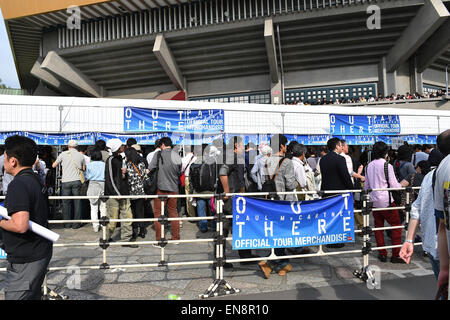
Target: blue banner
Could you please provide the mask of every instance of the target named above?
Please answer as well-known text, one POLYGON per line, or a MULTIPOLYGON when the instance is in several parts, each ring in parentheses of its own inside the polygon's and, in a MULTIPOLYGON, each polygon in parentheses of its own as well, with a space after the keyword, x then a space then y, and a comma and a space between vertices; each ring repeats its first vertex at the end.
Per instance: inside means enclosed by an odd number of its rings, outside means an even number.
POLYGON ((285 134, 286 138, 288 139, 288 143, 292 142, 290 141, 295 141, 301 144, 306 145, 326 145, 328 140, 332 137, 329 135, 293 135, 285 134))
POLYGON ((0 247, 0 260, 2 259, 6 259, 7 257, 7 256, 6 252, 2 249, 0 247))
POLYGON ((299 247, 329 244, 354 242, 354 228, 353 195, 350 193, 319 200, 297 202, 293 201, 275 201, 239 196, 233 197, 233 250, 299 247))
POLYGON ((335 135, 395 135, 400 134, 401 130, 400 125, 400 119, 398 115, 375 115, 377 116, 369 115, 365 116, 357 115, 350 115, 330 114, 330 134, 335 135))
MULTIPOLYGON (((232 136, 239 136, 243 138, 245 144, 252 142, 258 145, 264 143, 270 144, 271 134, 262 134, 258 135, 252 134, 224 134, 220 133, 214 134, 201 134, 179 133, 164 132, 141 134, 121 134, 93 132, 85 133, 59 134, 52 134, 25 132, 5 132, 0 134, 0 145, 4 143, 7 138, 14 135, 19 135, 28 137, 35 141, 38 145, 49 145, 53 146, 62 145, 67 145, 70 139, 77 140, 79 145, 93 145, 95 141, 101 139, 105 141, 115 138, 119 139, 124 143, 130 138, 136 138, 138 145, 154 145, 157 139, 164 137, 170 137, 175 145, 194 145, 211 144, 215 139, 224 138, 226 144, 232 136)), ((392 137, 380 135, 372 136, 344 135, 293 135, 285 134, 289 142, 296 141, 305 145, 326 145, 329 138, 336 137, 346 140, 349 145, 372 145, 378 141, 382 141, 388 144, 392 144, 392 137)), ((436 144, 436 135, 406 135, 404 136, 394 136, 401 138, 411 144, 436 144)))
POLYGON ((373 145, 377 140, 375 139, 381 136, 342 136, 336 135, 332 137, 336 137, 347 142, 348 145, 373 145))
POLYGON ((200 133, 215 133, 224 131, 224 114, 223 110, 169 110, 147 109, 128 107, 124 107, 124 132, 177 132, 200 133))
POLYGON ((62 145, 67 145, 70 140, 76 140, 79 145, 93 145, 95 142, 95 133, 83 133, 61 134, 47 134, 43 133, 21 132, 9 132, 5 133, 0 133, 0 144, 4 144, 5 140, 9 137, 14 135, 18 135, 27 137, 35 141, 37 145, 49 145, 53 146, 62 145))

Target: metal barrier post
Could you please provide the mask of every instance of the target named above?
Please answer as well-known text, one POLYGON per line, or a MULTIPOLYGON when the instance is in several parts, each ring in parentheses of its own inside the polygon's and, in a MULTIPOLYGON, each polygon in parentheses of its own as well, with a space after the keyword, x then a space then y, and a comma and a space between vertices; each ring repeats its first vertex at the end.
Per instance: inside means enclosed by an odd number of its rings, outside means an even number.
POLYGON ((239 289, 235 289, 228 284, 223 278, 223 267, 225 263, 224 254, 224 245, 226 240, 223 234, 223 226, 225 218, 223 211, 223 206, 224 204, 222 196, 217 196, 215 200, 216 202, 216 216, 217 236, 214 244, 216 248, 215 253, 214 264, 216 272, 216 279, 205 292, 203 295, 199 295, 199 297, 204 299, 207 298, 236 293, 241 291, 239 289))
MULTIPOLYGON (((102 233, 102 237, 98 240, 100 241, 99 245, 102 250, 103 260, 102 259, 102 264, 100 265, 100 269, 109 269, 109 266, 107 262, 107 249, 109 246, 108 229, 109 219, 106 212, 102 213, 100 209, 101 215, 100 222, 102 233)), ((104 197, 100 197, 99 199, 100 205, 101 207, 101 202, 105 202, 105 206, 106 207, 106 201, 107 201, 104 197)), ((105 208, 105 212, 107 209, 105 208)))
POLYGON ((369 279, 368 273, 369 263, 369 255, 371 248, 370 235, 372 231, 370 227, 370 216, 372 213, 372 203, 370 200, 370 190, 362 190, 362 195, 361 193, 362 201, 363 227, 362 233, 363 235, 363 241, 364 243, 362 249, 363 261, 363 265, 361 270, 357 270, 352 273, 360 279, 365 282, 369 279))
POLYGON ((412 194, 414 191, 411 186, 410 186, 406 188, 406 195, 405 214, 405 230, 409 229, 408 228, 409 222, 410 217, 411 205, 412 194))
POLYGON ((168 201, 168 197, 166 196, 162 196, 161 198, 160 196, 161 202, 161 215, 159 219, 161 227, 161 239, 159 244, 161 248, 161 258, 158 266, 163 266, 168 264, 165 260, 165 245, 167 244, 166 233, 165 226, 166 228, 166 224, 168 221, 165 212, 166 201, 168 201))

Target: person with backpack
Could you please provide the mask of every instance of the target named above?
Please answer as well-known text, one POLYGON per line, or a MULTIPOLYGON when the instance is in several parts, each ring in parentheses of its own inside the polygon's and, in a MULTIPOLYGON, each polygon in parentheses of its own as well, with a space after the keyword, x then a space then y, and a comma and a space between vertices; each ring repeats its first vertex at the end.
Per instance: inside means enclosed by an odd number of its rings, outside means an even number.
MULTIPOLYGON (((198 194, 211 194, 217 191, 217 183, 218 157, 221 155, 217 148, 212 145, 205 147, 203 160, 201 164, 192 164, 191 169, 189 174, 190 180, 191 193, 198 194)), ((206 217, 208 209, 211 212, 211 199, 203 198, 197 198, 196 201, 197 217, 206 217)), ((200 232, 204 233, 208 231, 208 220, 200 220, 198 223, 198 227, 200 232)))
MULTIPOLYGON (((387 162, 388 146, 383 142, 379 141, 374 144, 372 154, 372 160, 367 167, 364 188, 365 190, 389 188, 401 188, 402 186, 397 180, 395 176, 393 167, 387 162)), ((373 211, 375 228, 383 228, 385 220, 392 226, 401 226, 400 216, 397 209, 391 210, 373 211)), ((370 194, 370 200, 373 204, 373 208, 385 208, 398 206, 393 201, 389 191, 372 191, 370 194)), ((402 229, 392 229, 392 245, 401 245, 401 237, 402 229)), ((390 262, 395 263, 405 263, 399 256, 400 248, 393 248, 390 262)), ((377 247, 385 247, 384 235, 383 231, 375 231, 377 247)), ((382 262, 387 262, 387 250, 383 249, 378 251, 378 259, 382 262)))
MULTIPOLYGON (((287 138, 281 134, 276 134, 271 138, 271 142, 270 144, 274 154, 266 161, 265 168, 265 174, 262 178, 262 191, 269 192, 279 192, 294 191, 297 187, 292 160, 284 156, 287 154, 287 138), (276 149, 278 152, 274 153, 276 149)), ((274 200, 285 200, 296 201, 297 199, 296 194, 291 194, 287 195, 275 195, 274 200)))
MULTIPOLYGON (((77 141, 71 139, 68 143, 68 150, 61 153, 52 165, 54 169, 60 164, 62 168, 61 189, 61 196, 80 196, 82 187, 85 181, 84 173, 86 165, 84 156, 76 149, 78 145, 77 141)), ((63 210, 63 220, 82 220, 82 200, 78 199, 70 200, 71 199, 62 200, 63 210)), ((81 223, 67 224, 63 227, 77 229, 81 227, 81 223)))
MULTIPOLYGON (((226 147, 226 151, 224 155, 224 163, 219 168, 219 183, 220 181, 219 189, 225 193, 245 193, 245 179, 244 175, 245 171, 244 144, 243 139, 234 135, 229 141, 226 147)), ((233 202, 232 197, 224 196, 224 202, 223 211, 225 215, 233 215, 233 202)), ((223 234, 226 238, 232 229, 232 225, 230 220, 227 218, 223 224, 223 234)), ((251 250, 238 250, 239 257, 244 259, 258 257, 251 254, 251 250)), ((231 268, 234 266, 230 263, 225 263, 224 268, 231 268)), ((225 245, 224 247, 224 254, 225 252, 225 245)))
MULTIPOLYGON (((281 134, 277 134, 272 137, 270 143, 272 150, 278 150, 278 152, 273 154, 266 162, 266 176, 263 182, 263 191, 274 192, 282 192, 295 190, 297 186, 297 181, 295 177, 293 161, 285 157, 287 150, 287 138, 281 134)), ((290 264, 288 259, 281 259, 275 260, 262 261, 258 264, 266 279, 270 278, 270 274, 274 271, 280 276, 284 276, 293 269, 291 264, 290 264)), ((272 197, 281 200, 295 201, 298 199, 294 193, 289 195, 279 195, 272 197)), ((276 255, 281 257, 285 255, 285 248, 275 248, 274 250, 276 255)))
POLYGON ((399 182, 405 179, 408 175, 413 174, 416 172, 414 165, 410 162, 412 155, 412 150, 410 146, 408 145, 403 145, 398 148, 397 153, 397 160, 394 161, 394 169, 396 177, 399 182))
MULTIPOLYGON (((107 159, 105 166, 105 196, 124 196, 130 194, 126 173, 126 160, 121 155, 124 151, 125 147, 120 139, 111 139, 107 141, 107 146, 113 154, 107 159)), ((106 203, 107 209, 107 214, 110 219, 133 219, 130 203, 130 199, 125 199, 109 198, 106 203)), ((123 242, 127 242, 132 241, 132 222, 126 221, 121 221, 120 234, 121 232, 120 241, 123 242)), ((109 222, 107 229, 107 240, 112 241, 112 237, 116 228, 117 222, 109 222)), ((122 245, 125 246, 135 248, 139 246, 133 244, 131 245, 122 245)))
MULTIPOLYGON (((149 170, 151 171, 158 168, 157 181, 157 189, 156 193, 158 196, 173 195, 179 194, 179 181, 181 174, 181 158, 177 152, 173 150, 172 140, 168 137, 162 137, 159 142, 161 147, 161 151, 157 152, 149 164, 149 170)), ((172 197, 168 198, 165 204, 165 215, 171 218, 178 218, 177 198, 172 197)), ((180 240, 180 220, 171 221, 171 230, 172 238, 169 240, 180 240)), ((159 197, 154 200, 154 217, 158 219, 161 215, 161 198, 159 197)), ((161 225, 159 221, 155 221, 156 237, 156 241, 161 241, 161 225)), ((154 245, 155 247, 159 247, 158 245, 154 245)), ((173 243, 178 244, 178 242, 173 243)))
MULTIPOLYGON (((130 194, 137 196, 145 195, 144 186, 144 180, 147 174, 147 169, 143 157, 141 157, 135 148, 132 147, 125 149, 126 161, 126 173, 130 194)), ((131 199, 130 202, 133 218, 137 219, 141 219, 145 218, 144 211, 145 198, 140 198, 138 199, 131 199)), ((132 241, 136 241, 137 237, 145 238, 147 232, 144 222, 132 222, 132 241)))
POLYGON ((265 165, 267 161, 271 156, 273 152, 271 147, 266 144, 265 144, 261 146, 260 147, 260 153, 255 159, 255 163, 251 170, 251 176, 253 181, 256 181, 258 190, 262 192, 262 181, 266 171, 265 165))

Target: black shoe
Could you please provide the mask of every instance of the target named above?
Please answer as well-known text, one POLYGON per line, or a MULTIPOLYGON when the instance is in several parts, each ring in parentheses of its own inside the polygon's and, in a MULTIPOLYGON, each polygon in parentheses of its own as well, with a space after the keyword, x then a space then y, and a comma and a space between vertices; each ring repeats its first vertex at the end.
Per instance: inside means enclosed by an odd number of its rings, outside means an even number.
POLYGON ((339 243, 337 244, 327 244, 326 247, 329 248, 341 248, 345 246, 345 244, 339 243))
POLYGON ((402 259, 399 257, 391 257, 391 260, 390 258, 391 263, 405 264, 406 262, 402 259))
POLYGON ((73 224, 72 227, 72 229, 78 229, 82 227, 82 225, 80 224, 73 224))
POLYGON ((386 262, 387 260, 387 256, 382 255, 378 255, 378 260, 382 262, 386 262))
MULTIPOLYGON (((225 269, 229 269, 233 268, 233 264, 231 263, 224 263, 224 264, 223 268, 225 269)), ((216 266, 215 262, 214 264, 213 262, 212 269, 214 269, 215 271, 216 266)))
POLYGON ((72 224, 64 224, 64 228, 69 229, 73 228, 72 227, 72 224))
POLYGON ((142 238, 145 238, 147 233, 147 229, 145 228, 140 228, 140 230, 138 236, 142 238))
POLYGON ((122 245, 122 247, 136 248, 140 247, 136 244, 132 244, 128 245, 122 245))

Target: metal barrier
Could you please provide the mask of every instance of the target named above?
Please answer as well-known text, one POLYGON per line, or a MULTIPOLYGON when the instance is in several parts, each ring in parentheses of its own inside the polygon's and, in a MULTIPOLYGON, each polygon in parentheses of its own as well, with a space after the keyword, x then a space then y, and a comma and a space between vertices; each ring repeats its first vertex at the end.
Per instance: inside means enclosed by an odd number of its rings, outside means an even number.
MULTIPOLYGON (((125 196, 55 196, 49 197, 50 200, 79 199, 99 199, 103 201, 110 199, 154 199, 159 198, 161 202, 161 217, 148 219, 110 219, 106 215, 97 220, 50 220, 48 224, 81 223, 99 223, 102 228, 102 236, 99 242, 79 243, 56 243, 53 247, 101 246, 103 259, 101 265, 91 266, 77 266, 81 269, 98 270, 104 270, 118 268, 153 268, 174 266, 210 264, 215 266, 215 279, 205 293, 199 295, 199 299, 236 293, 241 291, 232 287, 224 278, 224 264, 230 262, 242 262, 299 258, 319 257, 346 254, 362 254, 363 258, 362 268, 352 273, 364 282, 375 280, 369 268, 369 252, 374 251, 401 247, 403 244, 380 247, 371 247, 370 236, 373 231, 399 229, 407 229, 411 207, 410 201, 413 190, 417 190, 421 187, 408 188, 390 188, 363 190, 304 191, 298 192, 266 192, 244 193, 210 194, 125 196), (223 198, 234 196, 261 196, 286 195, 317 194, 322 198, 330 194, 361 193, 362 209, 353 210, 355 214, 363 213, 363 229, 354 232, 363 234, 363 247, 359 250, 346 250, 331 252, 324 252, 321 244, 317 253, 296 255, 276 256, 272 247, 270 256, 244 259, 227 259, 224 250, 225 241, 232 240, 232 237, 224 237, 223 226, 225 219, 233 218, 233 215, 225 215, 223 211, 223 198), (109 242, 107 238, 107 227, 110 222, 154 222, 158 220, 161 224, 161 241, 109 242), (132 245, 151 245, 156 244, 160 246, 161 254, 160 261, 156 263, 144 264, 110 265, 107 262, 107 248, 114 246, 132 245), (165 213, 165 203, 170 198, 211 198, 215 197, 216 209, 216 215, 209 217, 189 217, 168 218, 165 213), (166 231, 165 227, 168 222, 176 220, 183 221, 216 220, 216 237, 208 239, 165 240, 166 231), (179 262, 170 263, 165 260, 165 245, 175 243, 184 243, 214 242, 216 248, 215 260, 179 262), (406 210, 405 225, 377 228, 370 228, 369 218, 372 212, 383 210, 406 210), (404 190, 406 194, 406 206, 383 208, 373 208, 370 198, 370 191, 394 191, 404 190)), ((48 299, 55 298, 57 294, 47 288, 47 282, 45 278, 44 285, 44 298, 48 299)), ((67 271, 70 267, 50 267, 47 271, 67 271)), ((422 245, 421 241, 413 245, 422 245)), ((0 268, 0 271, 6 271, 6 268, 0 268)), ((0 197, 1 201, 6 197, 0 197)))

